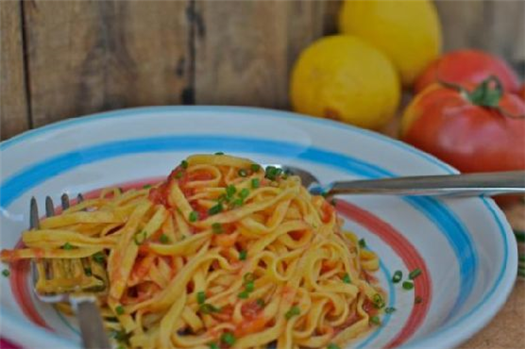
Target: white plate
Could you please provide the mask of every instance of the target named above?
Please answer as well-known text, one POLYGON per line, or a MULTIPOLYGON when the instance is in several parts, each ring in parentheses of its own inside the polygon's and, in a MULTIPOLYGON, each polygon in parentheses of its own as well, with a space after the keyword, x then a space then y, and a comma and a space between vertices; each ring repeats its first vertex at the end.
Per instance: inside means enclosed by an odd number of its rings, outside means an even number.
MULTIPOLYGON (((280 163, 307 168, 325 182, 341 179, 387 177, 392 176, 455 173, 454 169, 426 154, 378 134, 334 122, 311 118, 291 113, 260 109, 224 107, 156 107, 123 110, 68 120, 28 132, 0 144, 2 172, 0 190, 2 248, 13 248, 28 223, 28 206, 31 196, 36 196, 42 208, 45 195, 52 194, 57 201, 61 193, 77 194, 106 186, 166 175, 182 159, 193 153, 221 151, 250 158, 261 163, 280 163)), ((511 290, 516 275, 517 251, 515 240, 503 215, 490 199, 472 198, 443 201, 429 198, 409 198, 353 196, 345 198, 339 209, 346 218, 346 225, 363 237, 382 259, 382 268, 378 275, 389 295, 389 304, 398 310, 384 318, 382 327, 349 345, 353 347, 453 347, 468 339, 491 319, 503 304, 511 290), (425 272, 416 281, 415 291, 406 291, 390 282, 392 273, 397 270, 409 271, 417 266, 425 272), (422 303, 414 304, 416 296, 422 297, 422 303)), ((74 320, 63 317, 50 306, 39 303, 21 293, 29 282, 22 278, 21 286, 12 284, 19 274, 1 280, 1 335, 25 347, 78 347, 80 343, 74 320), (46 329, 34 323, 38 319, 51 329, 46 329)))

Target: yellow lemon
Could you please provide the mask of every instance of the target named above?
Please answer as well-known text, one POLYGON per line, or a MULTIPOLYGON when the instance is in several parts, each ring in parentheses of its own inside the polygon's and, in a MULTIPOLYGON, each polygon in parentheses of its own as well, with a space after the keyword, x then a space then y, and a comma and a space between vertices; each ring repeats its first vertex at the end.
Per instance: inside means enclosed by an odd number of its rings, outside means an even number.
POLYGON ((395 68, 385 55, 371 45, 356 37, 344 35, 336 35, 319 39, 303 51, 293 69, 290 88, 290 94, 292 105, 295 111, 319 117, 325 117, 367 128, 376 129, 386 124, 395 113, 400 99, 400 82, 395 68))
POLYGON ((346 0, 341 8, 339 23, 341 33, 355 35, 364 39, 383 51, 391 60, 399 71, 403 85, 409 87, 419 74, 439 55, 441 48, 441 29, 439 19, 433 3, 427 0, 346 0))

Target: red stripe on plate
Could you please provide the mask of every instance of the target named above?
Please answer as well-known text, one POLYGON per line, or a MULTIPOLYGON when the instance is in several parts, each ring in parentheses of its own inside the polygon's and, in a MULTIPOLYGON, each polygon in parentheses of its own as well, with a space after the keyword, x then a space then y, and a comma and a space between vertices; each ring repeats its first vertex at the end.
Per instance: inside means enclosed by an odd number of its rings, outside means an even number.
MULTIPOLYGON (((42 318, 36 309, 31 297, 28 278, 27 278, 29 271, 30 264, 29 260, 20 260, 15 262, 11 263, 10 268, 11 273, 10 282, 12 293, 23 312, 31 321, 40 326, 49 329, 51 329, 42 318)), ((20 240, 15 247, 15 249, 20 249, 24 247, 24 243, 20 240)))
POLYGON ((422 303, 415 304, 408 320, 402 329, 386 346, 386 348, 394 348, 399 346, 406 342, 417 330, 423 322, 428 312, 431 301, 431 278, 424 260, 414 246, 398 231, 386 222, 369 212, 355 205, 341 200, 337 200, 337 208, 338 212, 348 219, 354 221, 367 229, 376 235, 394 250, 395 252, 403 261, 408 270, 411 271, 417 268, 421 269, 422 274, 414 280, 415 295, 422 298, 422 303))

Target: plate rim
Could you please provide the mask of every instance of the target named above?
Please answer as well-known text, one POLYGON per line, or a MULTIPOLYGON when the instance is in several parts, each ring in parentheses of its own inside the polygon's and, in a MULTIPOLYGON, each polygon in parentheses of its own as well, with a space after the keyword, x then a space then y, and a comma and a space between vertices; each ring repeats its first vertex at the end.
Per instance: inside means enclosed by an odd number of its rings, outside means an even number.
MULTIPOLYGON (((117 118, 132 115, 150 114, 171 112, 178 113, 184 112, 220 114, 234 113, 253 114, 259 115, 268 114, 286 119, 293 119, 302 122, 317 123, 333 127, 346 129, 362 134, 375 140, 393 145, 397 148, 415 155, 433 164, 450 173, 459 173, 455 168, 431 155, 403 142, 374 131, 363 129, 335 121, 308 116, 288 111, 254 107, 217 106, 208 105, 206 106, 158 106, 129 108, 90 114, 83 116, 57 121, 35 129, 28 130, 7 140, 0 142, 0 154, 4 152, 15 145, 61 128, 98 121, 104 119, 117 118)), ((484 204, 492 213, 494 221, 498 224, 503 235, 507 258, 503 265, 503 271, 492 288, 485 293, 477 304, 467 313, 444 328, 440 327, 420 340, 410 341, 402 346, 413 348, 446 347, 453 347, 465 341, 490 322, 506 301, 513 288, 517 270, 517 247, 512 235, 512 231, 503 213, 496 205, 492 199, 480 198, 484 204), (454 336, 456 327, 462 327, 464 336, 454 336), (481 313, 485 314, 485 317, 474 317, 481 313), (481 309, 484 304, 487 308, 481 309)), ((54 336, 58 344, 67 340, 54 336)), ((55 335, 51 332, 42 330, 44 335, 55 335)), ((10 338, 2 329, 1 333, 8 339, 10 338)))

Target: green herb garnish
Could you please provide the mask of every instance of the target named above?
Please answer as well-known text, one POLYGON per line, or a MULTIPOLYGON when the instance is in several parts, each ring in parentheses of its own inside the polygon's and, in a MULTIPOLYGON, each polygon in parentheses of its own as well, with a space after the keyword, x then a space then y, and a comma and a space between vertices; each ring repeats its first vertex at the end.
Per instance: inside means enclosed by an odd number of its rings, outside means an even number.
POLYGON ((287 320, 288 320, 295 316, 300 315, 300 311, 299 307, 295 306, 293 306, 290 310, 286 312, 285 316, 287 320))
POLYGON ((195 211, 193 211, 189 214, 189 218, 188 218, 190 222, 196 222, 199 218, 199 213, 195 211))
POLYGON ((230 346, 231 346, 235 343, 236 339, 233 333, 227 332, 226 332, 222 334, 221 339, 222 342, 230 346))
POLYGON ((402 285, 403 289, 408 290, 412 290, 414 288, 414 284, 413 283, 409 281, 404 281, 402 285))
POLYGON ((203 291, 199 291, 201 292, 198 292, 196 297, 199 305, 204 304, 204 303, 206 299, 206 293, 203 291))
POLYGON ((370 323, 372 324, 379 325, 381 324, 381 320, 380 319, 378 316, 374 316, 370 318, 370 323))
POLYGON ((248 197, 250 193, 248 189, 245 188, 240 191, 239 196, 242 200, 244 200, 248 197))
POLYGON ((210 215, 214 215, 220 213, 223 209, 223 207, 221 203, 218 203, 218 204, 212 207, 208 210, 208 214, 210 215))
POLYGON ((226 196, 230 198, 233 197, 237 190, 235 186, 233 185, 228 185, 226 188, 226 196))
POLYGON ((395 284, 399 283, 402 280, 403 276, 402 271, 398 270, 396 270, 392 278, 392 282, 395 284))
POLYGON ((218 223, 213 223, 212 225, 212 229, 213 233, 218 234, 220 234, 224 232, 222 224, 218 223))
POLYGON ((117 314, 118 315, 123 315, 125 312, 124 307, 122 305, 118 305, 115 309, 115 311, 117 314))
POLYGON ((391 314, 396 311, 396 308, 392 307, 387 307, 389 308, 385 308, 385 313, 387 314, 391 314))
POLYGON ((417 268, 415 269, 409 273, 409 279, 413 280, 418 277, 422 273, 421 269, 417 268))
POLYGON ((238 294, 238 298, 241 299, 248 299, 249 295, 249 292, 245 290, 246 291, 243 291, 238 294))
POLYGON ((239 260, 243 261, 247 259, 247 251, 245 250, 241 250, 239 253, 239 260))

